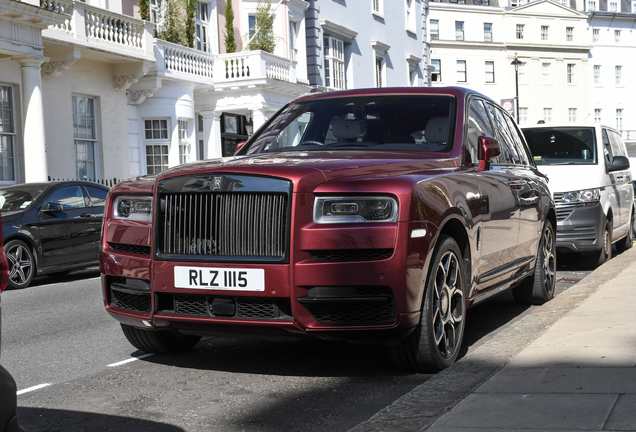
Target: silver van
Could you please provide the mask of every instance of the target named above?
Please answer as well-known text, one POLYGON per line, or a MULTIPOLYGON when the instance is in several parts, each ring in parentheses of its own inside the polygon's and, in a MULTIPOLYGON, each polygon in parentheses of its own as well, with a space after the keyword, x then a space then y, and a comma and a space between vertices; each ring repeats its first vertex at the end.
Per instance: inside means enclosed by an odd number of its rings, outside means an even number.
POLYGON ((631 171, 626 147, 618 131, 610 127, 598 124, 565 123, 561 124, 541 124, 522 128, 538 169, 547 176, 557 209, 557 251, 584 254, 593 268, 611 258, 613 243, 619 251, 630 248, 633 243, 636 221, 631 171))

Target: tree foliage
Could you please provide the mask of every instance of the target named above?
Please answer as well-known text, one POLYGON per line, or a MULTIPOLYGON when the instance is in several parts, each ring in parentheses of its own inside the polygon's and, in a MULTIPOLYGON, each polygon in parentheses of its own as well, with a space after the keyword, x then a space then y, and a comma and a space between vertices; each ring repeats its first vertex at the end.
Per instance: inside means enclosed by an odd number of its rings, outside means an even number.
POLYGON ((273 53, 277 43, 277 37, 274 32, 273 25, 274 21, 274 17, 272 13, 272 6, 270 0, 259 0, 256 12, 256 18, 255 33, 254 37, 250 40, 249 32, 246 38, 249 42, 246 48, 248 50, 260 50, 273 53))
POLYGON ((224 41, 225 45, 226 53, 232 53, 236 52, 236 43, 234 31, 234 15, 232 3, 232 0, 226 0, 224 13, 225 17, 225 34, 224 41))
POLYGON ((139 14, 141 19, 144 20, 148 21, 149 19, 150 8, 149 5, 149 0, 138 0, 138 8, 139 14))
POLYGON ((188 47, 194 48, 195 19, 197 11, 197 0, 185 0, 185 6, 186 16, 184 33, 185 41, 185 45, 188 47))
POLYGON ((159 38, 166 41, 182 45, 187 46, 186 33, 185 0, 167 0, 165 3, 165 7, 163 21, 159 38))

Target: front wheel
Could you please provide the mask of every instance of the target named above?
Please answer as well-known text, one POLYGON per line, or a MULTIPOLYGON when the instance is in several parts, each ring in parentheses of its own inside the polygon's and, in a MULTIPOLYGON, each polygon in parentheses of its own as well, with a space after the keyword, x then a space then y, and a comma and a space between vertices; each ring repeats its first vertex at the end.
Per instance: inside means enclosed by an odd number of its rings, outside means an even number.
POLYGON ((536 259, 535 268, 533 276, 527 278, 519 285, 512 290, 513 296, 517 303, 522 304, 540 305, 545 303, 554 297, 556 280, 556 260, 555 245, 556 241, 555 232, 550 221, 546 221, 542 233, 536 259))
POLYGON ((186 352, 193 348, 200 340, 202 336, 188 335, 184 335, 179 333, 166 330, 143 330, 129 325, 121 324, 123 332, 129 342, 137 349, 150 353, 159 353, 168 354, 186 352))
POLYGON ((601 249, 598 251, 588 256, 588 264, 591 269, 594 269, 603 264, 611 259, 612 255, 612 240, 611 236, 612 228, 610 221, 606 221, 605 224, 604 229, 601 240, 601 249))
POLYGON ((4 249, 9 265, 9 272, 8 287, 16 289, 26 288, 31 282, 34 276, 35 270, 35 260, 29 246, 21 240, 11 240, 5 244, 4 249))
POLYGON ((418 372, 433 373, 444 369, 456 362, 461 346, 465 326, 466 308, 464 270, 461 252, 455 240, 450 237, 441 235, 435 251, 426 283, 420 322, 417 328, 408 336, 400 341, 397 346, 392 347, 392 356, 398 366, 418 372))
POLYGON ((626 237, 616 243, 618 252, 622 252, 632 247, 634 240, 634 228, 636 225, 635 217, 636 219, 636 213, 634 208, 632 208, 629 225, 628 233, 626 237))

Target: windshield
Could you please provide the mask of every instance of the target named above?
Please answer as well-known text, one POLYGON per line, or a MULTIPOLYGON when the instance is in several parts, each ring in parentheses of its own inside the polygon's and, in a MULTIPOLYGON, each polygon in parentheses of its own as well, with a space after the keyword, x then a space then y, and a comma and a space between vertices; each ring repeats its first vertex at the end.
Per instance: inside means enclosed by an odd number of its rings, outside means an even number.
POLYGON ((595 136, 595 129, 592 127, 562 127, 560 128, 548 128, 524 129, 523 132, 537 165, 574 164, 596 164, 597 160, 595 136))
POLYGON ((10 186, 0 189, 0 206, 1 212, 5 212, 26 210, 30 206, 48 189, 47 185, 23 185, 10 186))
POLYGON ((455 119, 454 98, 445 96, 409 95, 376 95, 372 96, 344 97, 292 103, 276 116, 263 131, 251 141, 248 148, 242 150, 239 154, 251 154, 267 152, 296 151, 345 150, 365 148, 371 150, 395 150, 437 152, 449 152, 452 146, 452 129, 455 119))

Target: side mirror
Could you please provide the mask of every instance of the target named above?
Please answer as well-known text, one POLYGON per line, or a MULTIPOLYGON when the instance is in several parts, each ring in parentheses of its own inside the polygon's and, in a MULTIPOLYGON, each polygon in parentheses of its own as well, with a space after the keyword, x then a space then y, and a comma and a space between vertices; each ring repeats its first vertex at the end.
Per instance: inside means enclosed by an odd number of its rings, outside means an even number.
POLYGON ((58 212, 62 212, 63 208, 62 204, 53 202, 46 202, 43 206, 41 210, 42 212, 53 213, 58 212))
POLYGON ((500 155, 500 148, 498 142, 495 138, 483 136, 479 136, 478 141, 479 144, 478 149, 479 169, 484 170, 489 169, 489 164, 491 159, 499 155, 500 155))
POLYGON ((236 147, 235 154, 234 152, 235 156, 245 144, 246 142, 244 141, 239 143, 238 143, 236 147))
POLYGON ((615 156, 613 160, 613 164, 608 167, 608 172, 612 172, 626 170, 630 168, 630 163, 628 158, 624 156, 615 156))

